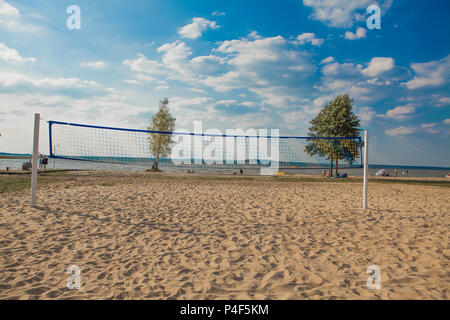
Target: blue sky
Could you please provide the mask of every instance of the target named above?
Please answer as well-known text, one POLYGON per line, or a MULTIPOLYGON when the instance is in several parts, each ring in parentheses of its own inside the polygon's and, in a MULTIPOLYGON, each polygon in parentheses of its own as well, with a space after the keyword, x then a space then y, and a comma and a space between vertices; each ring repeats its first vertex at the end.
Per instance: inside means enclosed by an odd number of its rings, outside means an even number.
MULTIPOLYGON (((309 120, 333 97, 341 93, 349 93, 354 100, 354 108, 371 136, 371 162, 383 164, 450 166, 450 95, 449 90, 450 50, 448 13, 450 8, 449 1, 292 0, 278 1, 181 1, 169 0, 147 1, 62 1, 0 0, 0 152, 31 152, 33 113, 39 111, 44 119, 145 129, 161 98, 167 97, 179 128, 192 129, 194 120, 203 120, 203 128, 279 128, 282 135, 305 135, 309 120), (372 4, 379 4, 382 13, 380 30, 368 30, 366 8, 372 4), (81 30, 70 30, 66 27, 67 7, 74 4, 81 8, 81 30)), ((41 127, 41 152, 48 152, 47 131, 44 123, 41 127)))

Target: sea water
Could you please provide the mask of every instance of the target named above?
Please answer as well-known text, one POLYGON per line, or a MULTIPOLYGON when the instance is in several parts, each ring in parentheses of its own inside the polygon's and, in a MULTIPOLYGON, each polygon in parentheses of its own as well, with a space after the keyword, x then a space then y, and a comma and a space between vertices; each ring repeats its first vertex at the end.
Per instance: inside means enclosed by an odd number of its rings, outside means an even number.
MULTIPOLYGON (((65 169, 88 170, 115 171, 144 171, 152 166, 150 165, 122 164, 105 163, 60 159, 50 159, 46 169, 65 169)), ((392 176, 396 168, 398 172, 398 176, 403 176, 402 173, 408 171, 408 177, 439 177, 443 178, 450 172, 450 168, 440 167, 401 166, 383 165, 369 165, 369 175, 373 175, 382 168, 392 176)), ((174 172, 186 172, 189 170, 193 170, 197 173, 232 174, 236 172, 237 168, 215 168, 211 167, 197 168, 188 166, 184 167, 167 166, 161 165, 160 167, 163 171, 174 172)), ((6 170, 7 166, 11 170, 20 170, 25 159, 0 159, 0 170, 6 170)), ((279 169, 289 174, 321 175, 323 169, 313 169, 304 168, 300 169, 279 169)), ((363 176, 363 168, 352 168, 350 169, 340 169, 339 173, 346 173, 351 176, 363 176)), ((261 169, 257 168, 243 168, 245 175, 259 175, 261 169)))

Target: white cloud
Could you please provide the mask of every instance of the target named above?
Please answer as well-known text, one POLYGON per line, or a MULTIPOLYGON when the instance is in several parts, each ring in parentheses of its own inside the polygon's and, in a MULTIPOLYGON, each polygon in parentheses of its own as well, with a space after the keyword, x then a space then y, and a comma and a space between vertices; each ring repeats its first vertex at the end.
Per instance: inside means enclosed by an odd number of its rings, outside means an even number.
POLYGON ((207 30, 208 28, 212 29, 216 29, 220 27, 218 26, 217 26, 215 21, 212 21, 201 18, 195 17, 197 18, 193 18, 193 22, 183 27, 178 30, 179 35, 184 38, 194 39, 199 38, 202 34, 202 32, 207 30))
POLYGON ((450 54, 444 58, 440 60, 433 61, 425 63, 415 63, 410 66, 414 71, 415 75, 412 80, 406 82, 406 87, 409 89, 416 89, 426 87, 434 87, 439 86, 445 83, 448 78, 450 67, 450 54))
POLYGON ((270 105, 277 108, 285 108, 290 107, 294 104, 300 103, 300 99, 296 94, 291 93, 289 89, 283 87, 273 86, 274 87, 254 88, 249 88, 249 91, 257 94, 263 98, 261 105, 270 105))
POLYGON ((345 63, 341 64, 337 62, 333 62, 335 63, 330 63, 323 66, 321 70, 323 74, 327 76, 338 75, 342 76, 345 75, 349 76, 350 75, 359 75, 362 69, 362 65, 358 64, 356 65, 352 63, 345 63))
POLYGON ((201 81, 204 85, 214 88, 215 91, 220 92, 226 92, 231 90, 240 88, 242 85, 241 76, 239 72, 235 71, 230 71, 225 74, 217 76, 210 76, 205 79, 201 81))
POLYGON ((305 135, 308 125, 309 127, 308 121, 311 117, 317 111, 310 111, 314 109, 306 106, 302 106, 302 109, 298 110, 288 111, 290 110, 282 110, 279 114, 283 123, 283 127, 280 130, 290 129, 296 132, 292 135, 305 135))
POLYGON ((371 59, 371 60, 368 67, 362 70, 361 72, 366 76, 374 77, 384 72, 391 70, 394 66, 394 61, 392 58, 388 57, 375 57, 371 59))
POLYGON ((379 86, 390 85, 391 83, 391 81, 389 80, 384 80, 386 81, 378 80, 380 79, 376 77, 374 78, 373 78, 366 80, 366 83, 379 86))
POLYGON ((10 61, 14 62, 18 62, 31 61, 33 62, 37 59, 30 57, 32 58, 23 58, 18 52, 18 51, 12 48, 7 47, 4 43, 0 43, 0 60, 10 61))
MULTIPOLYGON (((21 153, 29 152, 31 145, 31 141, 27 137, 32 135, 33 127, 29 125, 29 120, 32 121, 33 113, 29 110, 39 110, 44 116, 46 120, 70 120, 75 122, 122 127, 127 127, 144 128, 147 120, 142 117, 137 117, 138 114, 146 110, 146 106, 140 107, 123 102, 126 97, 114 94, 110 94, 92 99, 76 98, 54 94, 50 95, 23 93, 16 94, 0 94, 0 101, 8 104, 10 112, 6 116, 7 121, 2 124, 2 132, 8 133, 8 140, 2 141, 2 147, 9 151, 21 153), (125 124, 131 117, 135 117, 132 124, 125 124)), ((48 153, 48 135, 41 129, 41 135, 40 152, 44 153, 48 153)))
POLYGON ((20 15, 20 11, 5 1, 4 0, 0 0, 0 17, 19 17, 20 15))
POLYGON ((348 93, 355 98, 356 103, 361 102, 365 105, 384 99, 388 99, 392 93, 392 88, 397 85, 398 81, 395 77, 398 73, 399 68, 391 72, 384 72, 394 67, 391 66, 395 63, 390 58, 373 58, 364 68, 362 64, 357 64, 350 62, 340 63, 331 58, 326 58, 319 65, 322 75, 321 80, 313 87, 325 94, 335 94, 348 93), (377 74, 377 77, 367 77, 371 74, 377 74), (388 88, 385 86, 391 86, 388 88))
POLYGON ((165 74, 167 71, 164 67, 163 65, 156 61, 152 60, 148 60, 144 55, 139 53, 137 59, 135 60, 125 60, 124 59, 123 64, 127 66, 132 70, 134 71, 157 75, 165 74))
POLYGON ((170 108, 177 120, 177 128, 183 128, 188 129, 192 127, 194 121, 200 120, 206 122, 210 123, 210 121, 225 121, 221 113, 217 111, 214 107, 214 99, 210 97, 197 97, 193 98, 177 97, 169 98, 169 102, 170 108))
POLYGON ((332 100, 333 96, 332 95, 328 95, 326 96, 322 96, 315 99, 313 101, 314 106, 319 107, 321 108, 327 104, 332 100))
POLYGON ((311 55, 303 51, 294 50, 290 42, 280 36, 263 38, 255 32, 246 37, 236 40, 223 41, 210 55, 198 56, 191 59, 192 51, 184 42, 177 41, 163 45, 156 50, 163 54, 161 61, 148 60, 141 53, 136 60, 126 60, 122 63, 132 70, 140 73, 155 74, 163 74, 166 80, 178 81, 189 84, 190 89, 186 89, 193 92, 206 93, 200 86, 209 87, 218 92, 226 92, 237 89, 246 90, 254 88, 253 92, 263 98, 263 105, 274 105, 276 100, 284 105, 281 106, 296 104, 294 97, 302 91, 308 92, 307 86, 303 86, 299 93, 298 84, 302 81, 306 82, 309 75, 315 71, 315 67, 311 62, 311 55), (283 91, 281 99, 274 98, 278 92, 271 93, 272 88, 278 88, 283 91), (296 79, 296 83, 293 87, 288 79, 296 79))
POLYGON ((433 123, 426 123, 421 125, 421 127, 425 129, 428 133, 435 134, 439 133, 440 131, 436 129, 435 128, 436 124, 435 122, 433 123))
POLYGON ((34 81, 33 82, 34 84, 40 87, 55 87, 76 88, 99 87, 102 87, 98 83, 94 81, 84 80, 77 78, 43 78, 45 79, 34 81))
POLYGON ((336 27, 351 27, 355 21, 363 22, 367 16, 366 10, 369 5, 374 4, 379 4, 381 7, 381 14, 384 15, 390 8, 392 6, 393 0, 380 0, 376 1, 368 0, 303 0, 303 5, 314 9, 310 17, 312 19, 320 21, 329 26, 336 27))
MULTIPOLYGON (((224 58, 219 57, 212 55, 195 57, 189 61, 189 56, 192 55, 192 50, 183 42, 178 40, 171 43, 167 43, 159 47, 157 51, 163 54, 161 62, 154 60, 148 60, 144 55, 138 54, 137 60, 126 60, 122 63, 127 66, 132 70, 142 73, 146 73, 153 76, 162 76, 170 80, 175 80, 187 83, 193 86, 198 86, 200 83, 199 78, 205 77, 209 74, 216 72, 219 66, 225 63, 224 58)), ((151 81, 156 80, 150 76, 150 78, 138 80, 151 81)), ((142 74, 136 77, 142 77, 142 74)))
POLYGON ((192 63, 197 64, 204 64, 209 62, 216 63, 221 63, 219 64, 225 63, 225 59, 213 55, 210 55, 206 56, 198 56, 192 59, 191 60, 192 63))
POLYGON ((450 104, 450 97, 440 97, 435 104, 437 105, 435 106, 441 107, 441 106, 450 104))
POLYGON ((248 36, 248 38, 258 39, 262 38, 261 37, 258 33, 257 31, 252 31, 248 36))
POLYGON ((256 105, 256 103, 251 101, 244 101, 239 104, 246 107, 252 107, 256 105))
POLYGON ((35 94, 39 93, 49 95, 57 95, 80 98, 85 97, 101 96, 108 93, 108 89, 103 87, 98 83, 94 81, 85 80, 77 78, 52 78, 48 77, 44 78, 32 77, 23 74, 10 72, 0 72, 0 93, 9 93, 13 94, 18 93, 24 94, 26 93, 35 94))
POLYGON ((137 80, 133 79, 126 79, 122 81, 129 84, 137 85, 141 85, 141 82, 137 80))
POLYGON ((216 101, 216 105, 223 105, 228 106, 232 104, 236 104, 238 102, 235 100, 230 99, 228 100, 221 100, 217 102, 216 101))
POLYGON ((317 38, 316 37, 315 33, 304 33, 302 34, 297 36, 296 40, 293 41, 293 44, 302 45, 308 43, 309 43, 313 46, 320 46, 323 44, 324 40, 325 39, 317 38))
POLYGON ((160 85, 155 88, 157 91, 165 90, 168 90, 169 88, 169 86, 165 85, 160 85))
POLYGON ((200 81, 205 85, 214 88, 215 91, 225 92, 235 89, 246 89, 255 87, 268 86, 272 83, 272 86, 278 86, 282 83, 287 83, 284 79, 294 76, 298 81, 304 79, 311 73, 315 71, 315 67, 310 63, 310 57, 307 53, 294 50, 289 46, 289 42, 281 36, 258 38, 244 38, 237 40, 224 41, 220 45, 214 52, 218 55, 223 55, 223 68, 225 71, 218 75, 216 74, 208 76, 200 81))
POLYGON ((197 88, 190 88, 187 90, 198 93, 204 93, 202 94, 206 93, 205 90, 197 88))
POLYGON ((315 88, 321 91, 332 91, 347 90, 351 88, 354 82, 354 81, 350 80, 334 79, 326 79, 325 82, 320 85, 315 86, 315 88))
POLYGON ((0 86, 9 87, 14 86, 20 84, 30 84, 34 86, 43 88, 50 87, 75 88, 94 87, 100 87, 100 85, 94 81, 89 81, 76 78, 52 78, 32 79, 28 77, 21 74, 15 73, 0 73, 0 86))
POLYGON ((228 61, 229 64, 240 65, 247 65, 262 61, 276 61, 280 59, 280 56, 278 48, 286 44, 286 42, 284 38, 280 36, 275 37, 271 37, 252 40, 246 39, 225 41, 214 51, 222 53, 233 54, 235 55, 228 61))
POLYGON ((165 44, 158 48, 158 52, 163 53, 162 62, 164 66, 168 69, 167 79, 180 81, 195 86, 201 83, 199 79, 205 77, 209 74, 215 73, 221 64, 225 63, 222 58, 213 55, 203 56, 197 56, 190 60, 189 58, 192 54, 191 49, 183 42, 177 40, 174 42, 165 44))
POLYGON ((382 15, 390 9, 392 5, 394 0, 385 0, 381 5, 381 11, 382 15))
POLYGON ((312 19, 321 21, 329 26, 336 27, 351 27, 355 19, 356 11, 361 10, 365 10, 371 4, 371 0, 303 0, 304 5, 313 9, 313 12, 311 16, 312 19))
MULTIPOLYGON (((0 0, 0 27, 5 29, 16 33, 21 32, 35 33, 41 30, 39 26, 29 23, 30 19, 24 20, 19 10, 4 0, 0 0)), ((30 18, 33 20, 37 20, 41 19, 40 15, 36 13, 29 13, 26 18, 30 18)))
POLYGON ((445 119, 443 122, 445 123, 443 124, 450 125, 450 119, 445 119))
POLYGON ((192 53, 189 47, 187 47, 185 43, 180 41, 176 41, 174 42, 165 44, 158 48, 158 52, 163 52, 164 54, 162 60, 163 64, 170 68, 179 72, 180 73, 187 73, 185 66, 187 62, 187 57, 191 55, 192 53))
POLYGON ((398 106, 386 112, 386 117, 395 119, 400 120, 404 119, 409 116, 415 112, 415 107, 413 106, 398 106))
POLYGON ((422 124, 421 127, 424 128, 431 128, 435 126, 437 124, 435 123, 425 123, 427 124, 422 124))
POLYGON ((359 108, 357 113, 359 117, 363 123, 367 123, 371 121, 373 118, 377 116, 377 112, 375 111, 370 107, 363 107, 359 108))
POLYGON ((365 87, 357 86, 359 85, 355 85, 351 87, 350 91, 350 95, 354 97, 355 98, 362 100, 369 100, 370 97, 369 97, 372 92, 369 88, 365 87))
MULTIPOLYGON (((170 104, 170 108, 177 112, 186 112, 190 109, 194 110, 199 109, 204 110, 206 105, 212 106, 212 101, 215 100, 211 97, 198 97, 190 98, 178 97, 174 97, 169 99, 170 104)), ((200 119, 202 118, 197 118, 200 119)))
POLYGON ((214 74, 218 72, 226 62, 225 58, 212 55, 206 56, 197 56, 190 60, 189 67, 192 71, 193 75, 205 75, 214 74))
POLYGON ((344 37, 349 40, 354 40, 361 39, 366 37, 367 30, 365 28, 359 27, 356 31, 355 33, 354 33, 350 31, 346 31, 344 37))
POLYGON ((238 116, 232 115, 224 119, 228 123, 232 124, 232 127, 237 128, 247 129, 252 128, 278 128, 279 122, 273 121, 273 116, 270 115, 259 110, 260 111, 256 113, 252 113, 242 114, 238 116))
POLYGON ((20 83, 24 83, 29 82, 27 83, 32 83, 32 80, 29 79, 25 76, 20 74, 14 73, 7 73, 1 72, 0 75, 0 86, 6 87, 10 87, 20 83))
POLYGON ((319 63, 321 64, 325 64, 330 63, 335 61, 334 57, 330 56, 331 57, 328 57, 324 59, 319 63))
POLYGON ((105 68, 106 66, 106 62, 102 61, 98 61, 94 62, 82 62, 80 65, 83 67, 85 67, 100 70, 105 68))
POLYGON ((401 126, 396 128, 385 130, 385 134, 391 136, 395 136, 406 135, 414 133, 415 129, 412 127, 407 127, 401 126))
POLYGON ((142 86, 143 84, 143 82, 153 82, 157 81, 155 78, 148 76, 144 74, 138 74, 137 76, 136 74, 136 79, 129 79, 121 80, 124 82, 130 84, 142 86))
POLYGON ((220 17, 221 16, 225 16, 226 14, 225 12, 215 11, 213 13, 212 11, 212 16, 220 17))
POLYGON ((156 79, 150 76, 142 74, 139 74, 135 77, 140 81, 149 82, 156 81, 156 79))

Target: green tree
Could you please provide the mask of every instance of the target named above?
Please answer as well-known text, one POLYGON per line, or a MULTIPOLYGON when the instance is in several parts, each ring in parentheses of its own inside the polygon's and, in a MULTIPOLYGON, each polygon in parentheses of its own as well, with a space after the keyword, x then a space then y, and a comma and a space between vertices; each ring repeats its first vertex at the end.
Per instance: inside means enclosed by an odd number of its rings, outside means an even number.
MULTIPOLYGON (((149 133, 150 151, 155 157, 155 161, 152 167, 152 170, 158 170, 158 166, 160 158, 168 157, 172 150, 173 138, 172 134, 149 133)), ((159 109, 157 113, 153 115, 151 124, 148 128, 149 131, 173 132, 175 128, 175 124, 176 118, 172 117, 170 113, 168 108, 169 102, 167 97, 159 102, 159 109)))
MULTIPOLYGON (((360 134, 360 119, 352 112, 353 101, 347 93, 342 95, 338 95, 335 99, 324 106, 316 117, 308 122, 312 125, 308 130, 308 136, 313 138, 316 137, 358 137, 360 134)), ((311 156, 318 155, 324 157, 326 156, 330 161, 330 175, 333 176, 333 162, 335 162, 336 169, 335 171, 338 176, 338 163, 340 159, 352 163, 359 154, 360 146, 357 141, 353 140, 311 139, 305 147, 305 152, 311 156)))

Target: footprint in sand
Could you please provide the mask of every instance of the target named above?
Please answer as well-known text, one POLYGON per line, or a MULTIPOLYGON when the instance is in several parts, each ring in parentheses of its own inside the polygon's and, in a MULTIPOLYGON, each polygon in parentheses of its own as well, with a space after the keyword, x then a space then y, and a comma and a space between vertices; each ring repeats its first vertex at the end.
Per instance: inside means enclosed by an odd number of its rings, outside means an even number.
POLYGON ((36 287, 38 288, 34 288, 26 290, 26 294, 27 293, 31 295, 36 295, 38 296, 45 292, 49 290, 49 288, 45 287, 36 287))
POLYGON ((62 293, 58 290, 53 290, 55 291, 50 291, 45 295, 49 298, 55 298, 59 297, 62 293))

